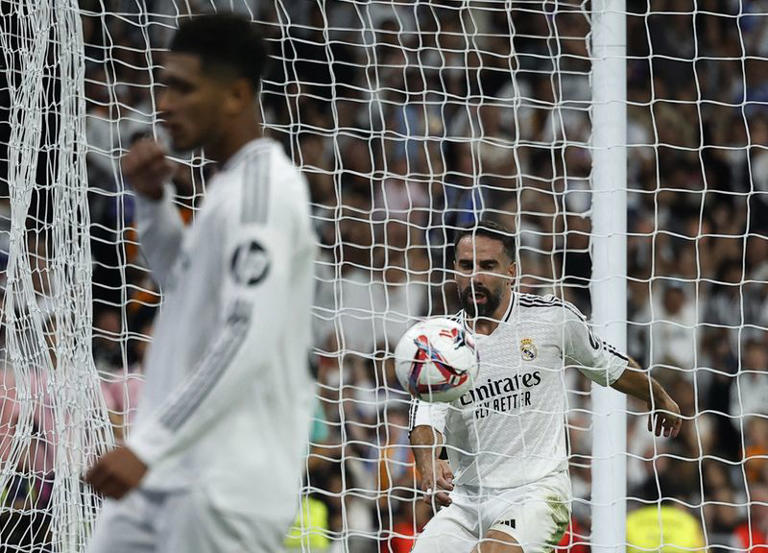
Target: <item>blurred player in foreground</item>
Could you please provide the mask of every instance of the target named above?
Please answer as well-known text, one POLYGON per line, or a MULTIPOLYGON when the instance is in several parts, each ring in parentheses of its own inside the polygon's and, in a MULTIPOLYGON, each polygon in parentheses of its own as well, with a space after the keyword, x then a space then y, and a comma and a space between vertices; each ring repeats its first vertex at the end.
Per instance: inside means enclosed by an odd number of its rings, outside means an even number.
POLYGON ((566 391, 563 368, 573 366, 594 381, 648 402, 650 413, 649 428, 658 435, 677 436, 681 423, 679 408, 661 386, 630 359, 593 335, 582 314, 572 305, 553 296, 537 296, 512 292, 516 270, 514 241, 509 230, 489 222, 480 222, 477 226, 460 230, 455 241, 455 268, 462 309, 456 316, 475 336, 481 366, 474 388, 451 404, 415 401, 411 415, 411 442, 427 501, 443 507, 431 520, 417 540, 413 553, 508 553, 552 551, 569 523, 571 494, 565 437, 566 391), (448 462, 439 458, 445 444, 448 462))
POLYGON ((127 443, 104 455, 86 475, 87 482, 108 497, 90 545, 90 553, 175 552, 269 552, 278 550, 297 509, 301 468, 309 426, 313 388, 307 366, 313 281, 314 240, 310 224, 308 192, 304 179, 275 142, 263 137, 259 114, 259 86, 266 59, 264 42, 249 21, 231 15, 197 16, 180 25, 165 60, 157 108, 177 152, 203 148, 206 157, 216 162, 219 170, 208 183, 205 199, 191 226, 185 227, 173 202, 173 193, 168 184, 172 169, 160 144, 148 139, 137 142, 122 160, 123 175, 137 192, 138 224, 143 249, 164 297, 146 364, 146 382, 134 430, 127 443))

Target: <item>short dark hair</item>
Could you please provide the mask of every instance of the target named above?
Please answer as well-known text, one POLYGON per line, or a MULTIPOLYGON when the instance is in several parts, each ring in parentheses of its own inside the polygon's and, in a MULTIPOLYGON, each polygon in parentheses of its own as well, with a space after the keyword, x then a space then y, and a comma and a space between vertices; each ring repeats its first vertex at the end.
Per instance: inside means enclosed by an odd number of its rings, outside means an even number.
POLYGON ((171 42, 169 49, 173 52, 194 54, 201 58, 204 71, 212 73, 227 71, 235 73, 239 78, 247 78, 257 91, 267 62, 267 51, 265 43, 255 24, 243 17, 227 13, 193 16, 181 23, 171 42))
POLYGON ((483 219, 477 222, 469 224, 458 228, 455 233, 454 238, 454 258, 460 241, 467 236, 484 236, 501 242, 505 253, 514 262, 516 258, 516 243, 512 231, 503 225, 491 220, 483 219))

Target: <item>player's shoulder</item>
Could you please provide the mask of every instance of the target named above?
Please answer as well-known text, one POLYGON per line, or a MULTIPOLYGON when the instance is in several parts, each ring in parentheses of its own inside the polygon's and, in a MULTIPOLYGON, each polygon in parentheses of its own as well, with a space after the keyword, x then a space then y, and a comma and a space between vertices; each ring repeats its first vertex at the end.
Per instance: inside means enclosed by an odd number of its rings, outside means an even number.
POLYGON ((261 138, 246 146, 247 150, 242 161, 243 175, 247 179, 254 176, 254 169, 260 169, 260 176, 264 176, 270 185, 284 181, 301 181, 303 177, 301 173, 288 156, 280 143, 270 138, 261 138))
POLYGON ((271 184, 277 181, 286 180, 302 180, 302 174, 287 155, 280 143, 270 138, 258 138, 243 146, 223 168, 231 182, 244 182, 251 183, 256 179, 265 184, 271 184))
POLYGON ((536 317, 547 318, 555 318, 561 320, 565 317, 575 317, 583 322, 587 319, 576 306, 569 302, 551 294, 545 295, 539 295, 520 293, 517 297, 518 304, 521 310, 526 311, 528 315, 536 317))
POLYGON ((270 152, 270 159, 271 163, 270 186, 272 187, 275 199, 292 206, 303 206, 309 202, 309 186, 303 173, 293 162, 278 142, 272 141, 272 148, 270 152))
POLYGON ((306 182, 302 174, 287 156, 279 143, 271 139, 263 138, 254 141, 245 146, 239 154, 235 164, 229 168, 228 177, 229 198, 235 209, 240 213, 239 222, 243 224, 267 224, 269 220, 283 221, 287 218, 292 218, 297 211, 301 214, 308 210, 309 194, 306 182))

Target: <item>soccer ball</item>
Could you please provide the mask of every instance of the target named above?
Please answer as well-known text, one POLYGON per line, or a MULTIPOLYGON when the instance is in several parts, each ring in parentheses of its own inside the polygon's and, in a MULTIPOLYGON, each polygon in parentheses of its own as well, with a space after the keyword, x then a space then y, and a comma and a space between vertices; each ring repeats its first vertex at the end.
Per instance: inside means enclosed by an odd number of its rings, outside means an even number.
POLYGON ((470 389, 478 373, 478 358, 473 337, 458 322, 445 318, 433 318, 413 325, 401 338, 395 350, 396 375, 403 388, 416 398, 426 401, 452 402, 470 389))

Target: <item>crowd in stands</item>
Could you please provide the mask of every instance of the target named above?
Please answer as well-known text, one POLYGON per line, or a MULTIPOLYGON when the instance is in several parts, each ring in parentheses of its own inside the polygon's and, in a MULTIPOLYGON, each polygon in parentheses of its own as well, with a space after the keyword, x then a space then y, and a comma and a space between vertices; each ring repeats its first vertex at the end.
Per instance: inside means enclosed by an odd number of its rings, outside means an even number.
MULTIPOLYGON (((350 552, 409 551, 414 534, 432 516, 429 507, 414 500, 418 482, 408 444, 408 397, 396 382, 391 354, 401 333, 420 317, 458 311, 451 273, 452 229, 486 217, 512 228, 519 246, 517 291, 562 296, 590 315, 590 260, 590 22, 577 2, 533 5, 482 2, 469 10, 464 2, 358 3, 340 2, 241 3, 240 10, 259 20, 274 55, 263 89, 263 113, 269 136, 282 143, 309 181, 319 244, 313 368, 317 377, 317 403, 302 501, 303 523, 286 539, 287 550, 338 551, 344 539, 350 552)), ((758 551, 768 544, 768 22, 757 0, 658 0, 650 14, 646 3, 627 1, 628 227, 627 231, 628 353, 668 388, 687 419, 677 440, 656 438, 646 431, 647 406, 628 400, 628 540, 640 552, 661 520, 678 529, 682 547, 758 551)), ((85 16, 87 124, 94 289, 93 353, 118 440, 128 431, 141 391, 141 366, 161 297, 142 258, 134 225, 132 191, 119 175, 118 157, 138 138, 159 132, 152 95, 175 14, 168 2, 148 2, 151 16, 119 1, 126 14, 85 16)), ((568 370, 570 469, 574 488, 573 521, 562 547, 580 553, 589 550, 591 432, 589 382, 568 370)), ((177 156, 177 203, 186 220, 191 221, 213 167, 196 156, 177 156)), ((50 448, 38 459, 37 474, 51 471, 50 448)), ((0 225, 6 225, 7 191, 0 202, 0 225)), ((12 416, 1 410, 0 428, 12 428, 12 416)), ((82 3, 96 14, 100 3, 82 3)))

